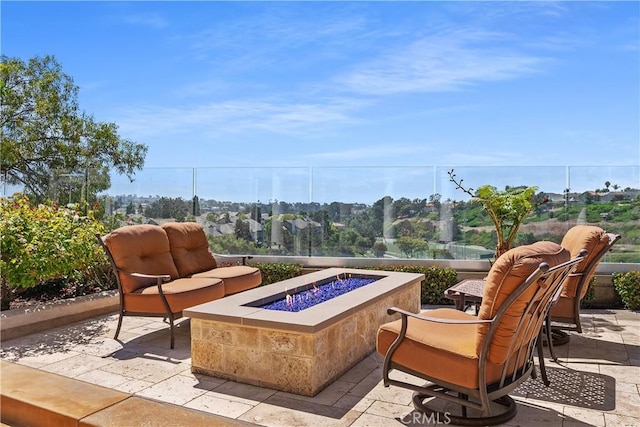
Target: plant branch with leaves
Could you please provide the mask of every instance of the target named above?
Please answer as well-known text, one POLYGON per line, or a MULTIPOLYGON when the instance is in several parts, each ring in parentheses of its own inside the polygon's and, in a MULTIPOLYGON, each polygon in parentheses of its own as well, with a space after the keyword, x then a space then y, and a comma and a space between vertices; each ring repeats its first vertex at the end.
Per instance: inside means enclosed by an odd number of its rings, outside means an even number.
POLYGON ((509 250, 515 239, 520 226, 535 207, 534 197, 537 187, 533 186, 506 187, 505 190, 499 190, 495 187, 490 185, 484 185, 475 190, 470 187, 463 187, 463 179, 458 179, 453 169, 448 172, 451 181, 455 184, 456 188, 471 196, 473 201, 480 203, 491 219, 495 227, 497 235, 497 245, 494 253, 496 259, 505 252, 509 250))

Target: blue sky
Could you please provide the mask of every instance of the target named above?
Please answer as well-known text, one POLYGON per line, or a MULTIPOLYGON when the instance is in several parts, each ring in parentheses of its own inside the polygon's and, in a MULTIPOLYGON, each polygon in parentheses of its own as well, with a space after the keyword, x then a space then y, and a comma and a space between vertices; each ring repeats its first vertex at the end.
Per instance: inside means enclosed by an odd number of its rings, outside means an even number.
POLYGON ((2 54, 25 59, 38 55, 53 54, 80 88, 80 107, 100 120, 117 123, 121 137, 149 145, 146 167, 287 166, 439 166, 640 165, 640 2, 542 2, 268 2, 2 2, 2 54))

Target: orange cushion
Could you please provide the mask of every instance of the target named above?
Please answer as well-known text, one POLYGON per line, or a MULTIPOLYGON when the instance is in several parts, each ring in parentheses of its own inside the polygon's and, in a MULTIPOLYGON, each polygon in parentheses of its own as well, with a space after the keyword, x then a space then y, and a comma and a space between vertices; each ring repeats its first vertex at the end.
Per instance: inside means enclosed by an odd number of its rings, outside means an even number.
MULTIPOLYGON (((476 352, 476 346, 478 324, 445 324, 419 320, 409 317, 407 335, 395 352, 392 357, 393 362, 425 375, 430 378, 455 384, 474 389, 479 388, 479 358, 476 352)), ((378 331, 376 349, 382 355, 386 355, 389 348, 398 335, 401 327, 401 319, 382 325, 378 331)), ((420 313, 426 316, 445 319, 468 320, 474 320, 478 317, 450 308, 444 308, 420 313)), ((486 369, 487 383, 491 384, 500 380, 503 367, 487 361, 486 369)))
MULTIPOLYGON (((225 295, 224 287, 224 283, 218 279, 205 278, 197 279, 182 279, 180 278, 162 285, 163 292, 166 297, 172 312, 180 312, 186 308, 221 298, 225 295)), ((162 313, 166 311, 165 307, 159 295, 158 286, 149 286, 124 296, 124 307, 125 311, 141 313, 162 313)))
POLYGON ((575 298, 578 284, 584 280, 587 285, 583 286, 579 297, 582 299, 586 293, 588 288, 588 284, 595 272, 595 268, 588 272, 584 272, 588 265, 596 258, 600 256, 602 251, 606 248, 609 243, 609 238, 605 231, 597 226, 581 225, 577 225, 568 230, 563 239, 561 245, 570 251, 572 257, 578 256, 580 249, 586 249, 588 252, 587 256, 578 264, 574 272, 563 284, 562 297, 575 298))
POLYGON ((219 267, 210 270, 192 275, 193 278, 210 277, 223 279, 226 295, 229 295, 256 287, 260 285, 262 281, 261 273, 258 268, 244 265, 238 266, 219 267))
POLYGON ((577 323, 574 314, 574 304, 575 298, 566 298, 561 295, 555 304, 551 306, 550 314, 553 321, 573 324, 577 323))
MULTIPOLYGON (((518 287, 539 267, 540 263, 545 262, 551 267, 561 264, 570 260, 570 252, 556 243, 547 241, 540 241, 533 244, 514 248, 501 255, 492 266, 488 274, 484 290, 482 303, 478 315, 481 320, 492 319, 505 301, 511 294, 518 287)), ((533 283, 526 292, 522 293, 505 315, 493 338, 488 357, 490 361, 496 364, 503 364, 507 359, 512 338, 528 304, 536 291, 537 284, 533 283)), ((477 352, 479 353, 489 326, 484 324, 478 328, 477 352)), ((531 337, 522 337, 524 341, 531 337)), ((545 283, 540 283, 542 287, 545 283)))
POLYGON ((170 251, 180 277, 188 277, 194 274, 216 268, 217 265, 215 259, 209 249, 209 245, 203 229, 200 224, 192 222, 179 223, 175 222, 163 224, 162 228, 166 231, 170 245, 170 251))
MULTIPOLYGON (((139 273, 157 275, 170 275, 172 279, 179 278, 178 273, 169 249, 169 241, 165 232, 160 226, 144 224, 142 225, 124 226, 113 231, 103 240, 111 253, 118 268, 131 273, 139 273)), ((156 280, 139 279, 123 273, 118 273, 125 293, 132 292, 136 290, 156 283, 156 280)))

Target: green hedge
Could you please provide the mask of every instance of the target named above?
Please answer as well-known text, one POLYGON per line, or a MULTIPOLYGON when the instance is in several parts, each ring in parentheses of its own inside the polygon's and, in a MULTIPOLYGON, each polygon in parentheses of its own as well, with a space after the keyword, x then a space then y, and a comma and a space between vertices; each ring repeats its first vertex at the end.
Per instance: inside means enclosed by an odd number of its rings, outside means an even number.
POLYGON ((424 274, 425 278, 421 284, 421 304, 436 305, 452 305, 453 301, 444 296, 444 291, 454 285, 458 282, 457 271, 451 268, 444 268, 436 266, 378 266, 374 267, 363 267, 367 269, 424 274))
POLYGON ((88 211, 87 215, 83 215, 76 205, 69 207, 59 207, 55 203, 31 204, 27 197, 17 193, 11 198, 0 198, 0 232, 1 238, 0 259, 0 285, 2 289, 1 308, 5 309, 9 308, 9 303, 20 291, 37 286, 52 280, 85 281, 97 274, 97 266, 106 264, 106 259, 94 235, 104 233, 104 226, 93 217, 93 211, 88 211))
POLYGON ((254 266, 260 269, 262 276, 262 286, 299 276, 303 274, 303 268, 300 264, 284 263, 256 263, 254 266))
POLYGON ((626 308, 630 310, 640 310, 640 271, 632 271, 625 273, 613 273, 612 278, 613 284, 616 291, 620 296, 626 308))

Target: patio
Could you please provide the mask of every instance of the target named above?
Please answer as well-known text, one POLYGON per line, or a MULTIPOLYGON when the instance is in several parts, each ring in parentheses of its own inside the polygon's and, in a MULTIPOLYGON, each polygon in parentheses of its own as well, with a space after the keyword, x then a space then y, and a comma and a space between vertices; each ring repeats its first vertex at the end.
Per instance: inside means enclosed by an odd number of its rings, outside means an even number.
MULTIPOLYGON (((382 386, 380 369, 382 358, 375 353, 368 356, 313 398, 191 373, 190 334, 190 319, 182 319, 177 330, 175 350, 168 349, 168 327, 159 319, 129 317, 125 319, 119 342, 112 339, 117 322, 117 315, 106 315, 70 325, 3 342, 0 356, 4 361, 115 390, 152 403, 165 402, 176 406, 218 416, 212 425, 248 424, 267 426, 363 426, 426 425, 429 421, 422 418, 413 410, 410 391, 382 386)), ((585 334, 573 334, 569 344, 555 349, 562 364, 556 364, 547 359, 547 370, 551 380, 550 388, 544 387, 539 376, 526 382, 512 395, 518 402, 518 415, 506 425, 519 426, 617 426, 640 426, 640 313, 623 310, 583 310, 582 315, 585 334)))

